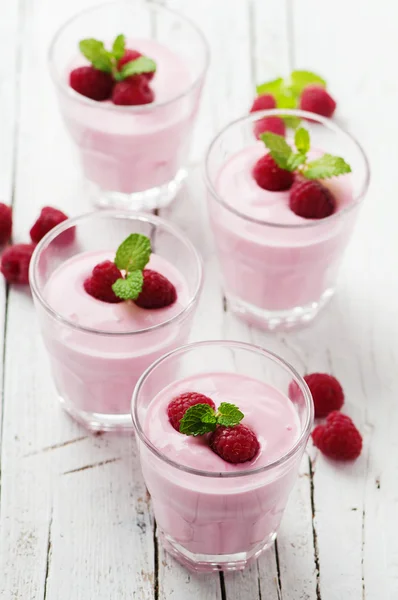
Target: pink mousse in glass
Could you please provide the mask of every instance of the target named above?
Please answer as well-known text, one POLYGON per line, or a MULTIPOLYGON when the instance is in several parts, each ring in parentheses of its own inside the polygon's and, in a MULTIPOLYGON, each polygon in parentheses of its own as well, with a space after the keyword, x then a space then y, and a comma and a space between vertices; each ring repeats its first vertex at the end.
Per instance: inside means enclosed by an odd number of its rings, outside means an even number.
MULTIPOLYGON (((208 50, 202 34, 185 18, 156 4, 118 1, 87 9, 68 21, 55 36, 50 49, 50 70, 56 87, 60 108, 66 125, 77 147, 84 175, 94 202, 99 206, 139 209, 151 209, 166 205, 174 198, 186 174, 185 170, 193 129, 208 61, 208 50), (70 86, 70 74, 73 69, 91 64, 83 55, 78 55, 81 40, 98 40, 103 42, 107 50, 111 51, 114 39, 121 33, 125 33, 125 49, 133 50, 154 62, 157 68, 148 81, 150 90, 141 101, 114 100, 114 94, 105 94, 99 102, 76 91, 70 86)), ((138 74, 135 79, 144 77, 138 74)))
POLYGON ((305 383, 284 361, 260 348, 238 342, 218 341, 193 344, 177 350, 159 360, 146 372, 135 389, 133 400, 133 419, 139 438, 140 458, 144 477, 152 499, 155 515, 164 545, 177 559, 191 569, 201 571, 242 569, 271 545, 276 536, 288 497, 296 479, 300 461, 309 435, 313 417, 312 400, 305 383), (178 432, 169 420, 168 407, 173 400, 189 392, 203 394, 213 401, 217 410, 223 402, 237 406, 244 415, 241 425, 247 426, 257 438, 258 449, 252 459, 236 464, 225 460, 211 448, 212 433, 195 437, 178 432), (296 382, 298 392, 293 403, 287 395, 292 381, 296 382))
MULTIPOLYGON (((233 123, 224 129, 212 143, 206 159, 206 170, 210 218, 215 240, 227 300, 235 313, 250 323, 268 329, 289 328, 311 321, 334 293, 339 267, 354 226, 360 205, 368 186, 369 174, 367 160, 357 141, 332 122, 322 117, 300 111, 269 110, 252 114, 233 123), (323 180, 322 184, 333 196, 335 204, 332 214, 322 218, 307 218, 293 212, 290 206, 291 189, 274 191, 260 187, 253 174, 257 162, 268 152, 262 141, 257 140, 254 132, 257 122, 269 115, 284 116, 288 115, 307 119, 302 121, 311 138, 311 150, 308 155, 310 161, 327 154, 343 157, 351 168, 351 172, 323 180)), ((286 142, 293 146, 294 133, 289 131, 286 142)))
POLYGON ((130 399, 136 382, 150 364, 165 353, 187 341, 202 279, 200 259, 188 239, 175 228, 156 217, 108 211, 70 219, 51 231, 39 244, 32 259, 30 274, 30 280, 44 340, 49 354, 54 381, 63 406, 71 415, 90 429, 98 430, 131 428, 130 399), (93 282, 93 270, 97 265, 110 264, 115 260, 115 252, 122 241, 133 233, 139 233, 151 242, 152 252, 145 269, 162 275, 169 282, 174 294, 168 305, 157 308, 149 308, 138 305, 140 297, 135 300, 117 298, 109 285, 104 289, 113 296, 113 301, 107 301, 95 296, 98 285, 87 287, 87 281, 93 282))

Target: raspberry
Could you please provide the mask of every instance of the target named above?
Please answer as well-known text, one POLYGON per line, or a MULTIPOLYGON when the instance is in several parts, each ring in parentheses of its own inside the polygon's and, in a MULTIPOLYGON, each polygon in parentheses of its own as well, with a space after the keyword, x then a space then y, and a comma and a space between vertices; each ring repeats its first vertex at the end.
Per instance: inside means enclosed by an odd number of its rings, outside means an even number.
POLYGON ((293 173, 280 168, 276 163, 270 154, 267 154, 260 158, 255 165, 252 173, 255 180, 260 187, 266 190, 273 191, 282 191, 287 190, 292 186, 294 179, 293 173))
POLYGON ((92 66, 82 66, 71 71, 69 78, 70 85, 75 91, 84 96, 97 101, 101 101, 109 99, 111 95, 114 82, 110 74, 96 69, 92 66))
MULTIPOLYGON (((32 242, 37 243, 52 229, 57 225, 62 222, 68 219, 67 215, 61 211, 57 209, 47 206, 42 209, 39 217, 36 221, 32 227, 30 231, 30 235, 32 242)), ((71 229, 70 233, 74 232, 71 229)))
POLYGON ((318 418, 325 417, 333 411, 340 410, 344 403, 344 393, 340 384, 336 378, 330 375, 323 373, 313 373, 315 374, 306 375, 304 378, 311 392, 313 398, 315 410, 315 417, 318 418))
POLYGON ((87 278, 84 282, 84 288, 87 293, 98 300, 109 303, 118 303, 123 301, 122 299, 116 296, 112 289, 112 286, 122 275, 120 271, 113 262, 107 260, 95 266, 90 277, 87 278))
POLYGON ((148 269, 143 269, 143 276, 144 280, 142 290, 135 302, 140 307, 148 309, 154 309, 166 307, 174 303, 177 297, 177 293, 174 286, 166 277, 155 271, 148 269))
POLYGON ((213 451, 226 461, 234 464, 241 463, 252 460, 258 452, 260 447, 257 437, 253 431, 243 424, 239 424, 234 427, 229 427, 219 426, 211 435, 209 441, 210 446, 213 451))
POLYGON ((8 242, 11 236, 12 230, 12 207, 8 206, 3 203, 0 203, 0 244, 2 245, 8 242))
POLYGON ((7 248, 2 255, 1 264, 1 271, 6 280, 10 283, 27 284, 29 281, 29 266, 32 255, 35 248, 35 244, 17 244, 7 248))
POLYGON ((325 425, 319 425, 313 430, 312 435, 314 444, 322 453, 331 458, 338 460, 354 460, 360 455, 362 448, 362 439, 361 435, 350 418, 337 411, 333 411, 328 415, 325 425))
POLYGON ((297 215, 307 219, 320 219, 325 218, 333 214, 336 207, 336 203, 333 195, 330 190, 323 185, 319 181, 313 180, 300 180, 296 181, 290 191, 289 207, 297 215))
MULTIPOLYGON (((119 71, 123 66, 124 65, 138 58, 143 55, 138 51, 133 49, 125 49, 125 52, 123 56, 118 62, 117 67, 119 71)), ((155 73, 153 72, 149 72, 151 73, 146 73, 142 74, 149 82, 153 77, 155 73)))
POLYGON ((213 401, 205 395, 193 392, 188 392, 182 394, 175 398, 169 403, 167 411, 169 420, 174 429, 179 432, 181 419, 182 419, 186 411, 191 407, 198 404, 207 404, 215 410, 215 405, 213 401))
POLYGON ((331 117, 336 109, 336 103, 335 101, 322 86, 316 85, 308 85, 303 91, 301 95, 299 105, 300 109, 318 114, 327 117, 331 117))
POLYGON ((266 132, 270 132, 284 137, 286 132, 286 128, 283 119, 277 116, 268 116, 270 117, 265 117, 259 120, 254 123, 254 133, 258 139, 262 133, 266 132))
POLYGON ((276 108, 276 102, 274 96, 270 94, 264 94, 257 97, 254 101, 250 110, 251 114, 253 112, 270 109, 276 108))
POLYGON ((151 103, 154 99, 154 94, 148 83, 147 79, 143 75, 139 75, 117 83, 116 84, 113 90, 112 97, 112 102, 117 105, 142 105, 151 103))

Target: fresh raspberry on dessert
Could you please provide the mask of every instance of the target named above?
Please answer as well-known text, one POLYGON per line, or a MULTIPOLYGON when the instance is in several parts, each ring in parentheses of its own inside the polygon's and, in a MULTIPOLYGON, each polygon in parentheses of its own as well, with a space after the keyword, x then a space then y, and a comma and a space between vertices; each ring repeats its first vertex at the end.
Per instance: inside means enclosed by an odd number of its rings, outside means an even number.
POLYGON ((101 101, 110 99, 114 83, 111 74, 96 69, 92 66, 82 66, 71 71, 69 81, 70 81, 70 85, 75 91, 84 96, 97 101, 101 101))
POLYGON ((268 116, 270 117, 265 117, 259 120, 254 123, 254 131, 257 138, 259 138, 262 133, 266 132, 270 132, 284 137, 286 133, 286 128, 283 119, 277 116, 268 116))
POLYGON ((349 417, 337 411, 328 414, 325 425, 319 425, 313 430, 312 435, 314 445, 324 454, 330 458, 338 460, 354 460, 360 455, 362 448, 362 437, 352 421, 349 417))
POLYGON ((0 203, 0 244, 3 245, 8 242, 11 236, 12 230, 12 208, 3 203, 0 203))
POLYGON ((148 84, 148 80, 142 75, 138 75, 115 84, 112 95, 112 102, 117 105, 142 105, 151 103, 154 99, 154 93, 148 84))
POLYGON ((311 392, 313 398, 315 410, 315 417, 318 418, 326 417, 330 412, 340 410, 344 403, 344 393, 340 384, 336 378, 328 374, 322 373, 312 373, 314 374, 306 375, 304 378, 311 392))
MULTIPOLYGON (((117 66, 118 70, 119 70, 126 64, 138 58, 143 55, 139 51, 132 49, 126 49, 124 54, 122 58, 118 61, 117 66)), ((155 73, 154 72, 150 72, 148 73, 144 73, 143 76, 149 81, 152 79, 155 73)))
POLYGON ((269 153, 259 159, 255 165, 253 171, 253 176, 258 185, 265 190, 274 191, 282 191, 287 190, 292 186, 294 179, 294 174, 286 170, 280 168, 269 153))
POLYGON ((10 283, 27 284, 29 281, 29 266, 32 255, 35 248, 35 244, 17 244, 7 248, 4 252, 1 259, 1 271, 6 280, 10 283))
POLYGON ((180 431, 180 423, 187 410, 193 406, 199 404, 206 404, 210 406, 215 410, 215 405, 213 401, 205 395, 193 392, 186 392, 173 399, 168 406, 167 410, 169 421, 175 430, 180 431))
POLYGON ((297 179, 290 191, 290 197, 289 201, 290 209, 297 215, 307 219, 320 219, 325 218, 331 215, 335 212, 336 204, 334 197, 330 190, 317 180, 311 180, 297 179))
POLYGON ((112 261, 107 260, 95 266, 90 277, 87 278, 84 282, 84 288, 87 293, 97 299, 109 303, 118 303, 123 301, 122 299, 116 296, 112 289, 112 286, 122 275, 120 271, 112 261))
POLYGON ((143 288, 135 302, 140 308, 153 309, 166 307, 174 303, 177 298, 177 294, 175 286, 165 277, 159 273, 150 269, 143 269, 143 288))
POLYGON ((266 93, 255 98, 255 99, 250 110, 251 113, 258 111, 271 109, 276 108, 276 102, 274 96, 270 94, 266 93))
POLYGON ((324 87, 317 85, 308 85, 303 91, 300 98, 299 107, 300 109, 318 114, 325 117, 332 117, 333 114, 336 108, 336 103, 324 87))
POLYGON ((219 426, 211 435, 209 441, 210 446, 213 451, 226 461, 234 464, 241 463, 252 460, 258 452, 260 447, 258 440, 254 432, 249 428, 241 423, 233 427, 229 427, 219 426))
POLYGON ((42 209, 40 215, 30 230, 30 235, 32 242, 37 243, 52 229, 57 225, 62 222, 68 219, 67 215, 61 211, 52 207, 47 206, 42 209))

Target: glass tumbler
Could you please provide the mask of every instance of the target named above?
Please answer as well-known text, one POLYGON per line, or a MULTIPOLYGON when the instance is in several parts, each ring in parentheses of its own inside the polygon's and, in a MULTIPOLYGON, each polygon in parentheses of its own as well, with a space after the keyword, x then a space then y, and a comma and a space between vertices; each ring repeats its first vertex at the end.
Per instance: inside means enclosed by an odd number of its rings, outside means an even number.
MULTIPOLYGON (((286 329, 305 324, 313 319, 334 293, 338 271, 369 183, 369 168, 366 155, 356 140, 332 121, 311 113, 274 109, 250 114, 230 124, 219 133, 210 146, 205 161, 205 171, 210 219, 214 235, 226 298, 232 310, 247 322, 265 329, 286 329), (299 217, 290 211, 288 204, 289 192, 267 192, 259 187, 251 174, 255 162, 267 152, 263 142, 257 140, 255 133, 262 119, 270 116, 303 118, 302 124, 311 134, 311 151, 340 155, 351 165, 352 173, 331 180, 330 186, 341 185, 341 193, 344 197, 344 203, 332 216, 316 220, 299 217)), ((287 141, 293 142, 294 131, 288 128, 287 141)))
POLYGON ((186 18, 153 2, 138 0, 119 0, 85 9, 65 23, 56 33, 49 50, 49 65, 63 119, 77 149, 85 179, 87 191, 96 206, 103 207, 147 210, 165 206, 175 197, 186 175, 186 166, 193 129, 209 58, 208 46, 201 32, 186 18), (88 64, 79 52, 79 41, 86 38, 96 38, 110 47, 116 36, 122 33, 126 36, 126 47, 135 49, 155 60, 157 71, 151 83, 156 98, 150 104, 130 106, 115 105, 110 100, 98 102, 77 93, 69 86, 69 72, 75 67, 88 64))
POLYGON ((145 369, 156 359, 187 341, 202 284, 202 267, 199 255, 187 237, 171 224, 154 216, 126 211, 98 211, 65 221, 49 232, 36 247, 30 266, 30 283, 42 334, 48 353, 56 389, 63 408, 73 417, 91 430, 132 429, 130 405, 133 389, 145 369), (87 273, 75 272, 69 289, 61 290, 57 296, 65 294, 67 311, 69 294, 79 297, 72 311, 60 315, 60 308, 51 305, 49 289, 53 281, 54 273, 63 268, 65 261, 75 260, 73 269, 79 269, 79 255, 88 256, 92 253, 109 252, 110 258, 124 239, 131 233, 140 233, 151 238, 152 251, 161 259, 166 259, 178 273, 186 288, 184 303, 180 306, 171 306, 166 309, 141 310, 144 314, 134 330, 128 315, 130 307, 123 303, 110 304, 88 296, 82 286, 87 273), (87 313, 95 315, 96 328, 86 323, 87 313), (85 316, 78 316, 80 303, 85 306, 85 316), (163 310, 164 320, 158 319, 157 310, 163 310))
MULTIPOLYGON (((313 407, 312 398, 305 382, 289 364, 277 356, 259 347, 235 341, 205 341, 188 345, 173 351, 156 361, 142 376, 135 389, 132 402, 132 413, 137 436, 142 472, 151 497, 158 530, 165 548, 187 567, 196 571, 241 570, 254 560, 273 543, 291 490, 297 478, 299 466, 313 423, 313 407), (274 460, 256 467, 218 472, 193 468, 173 459, 154 445, 148 435, 145 422, 147 413, 155 396, 165 388, 183 379, 205 375, 210 377, 214 374, 249 377, 272 386, 277 394, 287 396, 286 402, 293 402, 299 425, 297 437, 292 446, 274 460)), ((264 435, 259 421, 257 433, 264 435)), ((174 455, 183 452, 177 448, 174 455)))

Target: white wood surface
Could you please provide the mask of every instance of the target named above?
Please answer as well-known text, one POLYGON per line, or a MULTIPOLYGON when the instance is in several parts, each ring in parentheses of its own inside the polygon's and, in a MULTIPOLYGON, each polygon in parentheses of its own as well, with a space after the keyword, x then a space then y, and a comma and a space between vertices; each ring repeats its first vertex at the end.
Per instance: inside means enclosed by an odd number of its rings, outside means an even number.
MULTIPOLYGON (((398 84, 391 65, 398 52, 397 6, 388 0, 335 0, 329 5, 315 0, 166 0, 162 3, 183 11, 201 25, 211 45, 212 61, 192 154, 192 172, 184 192, 171 208, 160 212, 186 230, 205 257, 206 281, 191 339, 234 338, 256 342, 282 354, 303 373, 315 370, 332 372, 341 380, 347 395, 346 412, 352 416, 364 434, 364 453, 355 464, 342 466, 325 460, 310 445, 285 516, 277 545, 246 573, 200 577, 189 574, 159 548, 149 500, 140 474, 133 439, 111 435, 91 436, 62 413, 57 403, 28 290, 7 289, 0 280, 0 329, 5 335, 0 357, 2 390, 0 533, 0 599, 10 600, 398 600, 398 388, 396 374, 398 363, 398 291, 397 180, 398 84), (343 267, 339 292, 323 315, 309 328, 296 333, 268 335, 241 324, 224 305, 205 208, 205 194, 199 162, 212 136, 225 122, 247 111, 256 81, 287 72, 290 65, 321 72, 339 102, 337 117, 361 139, 369 155, 373 174, 371 187, 343 267)), ((0 99, 1 129, 0 152, 0 198, 14 206, 14 241, 27 241, 29 228, 43 204, 56 205, 72 215, 88 210, 70 143, 59 116, 46 67, 46 50, 52 33, 63 20, 93 0, 15 0, 0 4, 0 99)))

